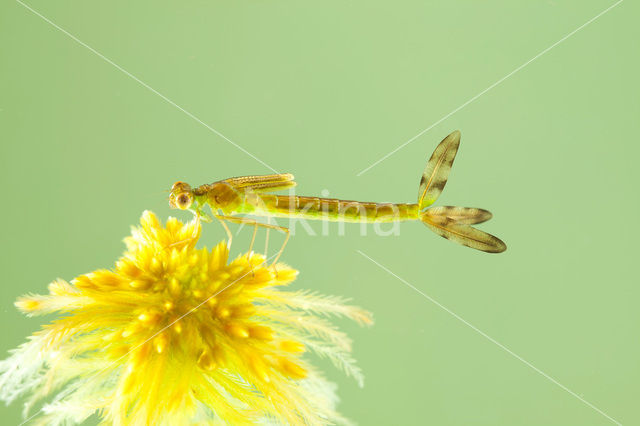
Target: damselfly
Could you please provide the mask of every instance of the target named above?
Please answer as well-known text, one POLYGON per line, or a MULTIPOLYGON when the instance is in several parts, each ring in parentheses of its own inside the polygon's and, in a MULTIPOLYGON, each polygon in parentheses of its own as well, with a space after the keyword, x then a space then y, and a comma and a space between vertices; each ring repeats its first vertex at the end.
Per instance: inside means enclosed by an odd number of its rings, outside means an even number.
POLYGON ((183 182, 175 182, 170 193, 170 207, 192 211, 198 219, 208 221, 212 220, 203 210, 207 204, 215 217, 220 221, 231 240, 231 234, 224 221, 254 225, 254 230, 251 245, 254 243, 258 226, 282 231, 287 234, 274 263, 276 262, 289 238, 289 230, 284 227, 258 222, 250 218, 234 216, 238 214, 272 217, 284 217, 341 222, 366 222, 370 223, 415 220, 422 222, 438 235, 468 247, 487 252, 498 253, 506 250, 506 244, 498 238, 471 226, 488 220, 493 216, 489 211, 477 208, 448 206, 432 207, 444 188, 460 143, 460 131, 454 131, 441 141, 430 158, 421 178, 417 203, 380 203, 291 195, 276 195, 270 193, 295 187, 294 175, 288 173, 256 176, 233 177, 194 188, 183 182))

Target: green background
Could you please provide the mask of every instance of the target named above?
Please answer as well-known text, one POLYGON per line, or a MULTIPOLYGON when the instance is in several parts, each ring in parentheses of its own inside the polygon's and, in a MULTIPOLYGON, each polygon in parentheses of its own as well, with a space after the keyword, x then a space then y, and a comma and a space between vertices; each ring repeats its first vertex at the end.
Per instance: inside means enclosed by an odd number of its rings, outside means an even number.
MULTIPOLYGON (((403 223, 399 236, 360 235, 359 225, 348 225, 344 237, 333 224, 328 236, 294 235, 282 259, 302 271, 297 287, 346 296, 375 313, 376 325, 368 329, 340 322, 355 340, 354 351, 367 378, 363 389, 324 363, 328 375, 340 384, 341 412, 363 425, 601 425, 614 423, 575 397, 579 396, 622 424, 639 424, 640 373, 638 247, 639 238, 640 70, 637 2, 624 1, 361 176, 355 174, 478 94, 610 6, 614 1, 493 1, 235 0, 159 1, 29 0, 29 6, 122 68, 112 65, 14 0, 0 4, 0 93, 2 281, 0 288, 1 354, 21 343, 44 320, 24 318, 12 305, 17 297, 28 292, 42 293, 55 277, 69 278, 113 263, 124 247, 121 241, 144 209, 188 219, 188 213, 169 211, 166 191, 176 179, 199 184, 237 175, 268 174, 270 170, 126 74, 124 69, 278 171, 295 173, 300 195, 319 195, 322 190, 345 199, 415 202, 422 167, 438 142, 453 129, 462 130, 462 146, 440 204, 480 206, 492 210, 495 219, 481 227, 503 238, 510 247, 503 255, 488 255, 446 242, 419 223, 403 223), (358 253, 359 249, 449 310, 443 309, 358 253), (576 395, 570 394, 521 360, 525 360, 576 395), (500 344, 502 348, 457 318, 455 314, 500 344)), ((21 406, 0 407, 1 424, 19 424, 21 406)), ((225 236, 220 226, 207 226, 203 239, 208 246, 225 236)), ((243 230, 235 248, 246 247, 249 231, 243 230)), ((272 233, 271 248, 283 238, 272 233)))

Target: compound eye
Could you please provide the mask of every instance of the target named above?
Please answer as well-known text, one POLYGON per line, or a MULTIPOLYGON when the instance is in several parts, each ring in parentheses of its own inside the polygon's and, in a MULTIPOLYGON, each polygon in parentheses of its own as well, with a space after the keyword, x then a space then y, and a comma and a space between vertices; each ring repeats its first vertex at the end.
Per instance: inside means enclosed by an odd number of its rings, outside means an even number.
POLYGON ((184 210, 185 209, 189 208, 191 204, 191 197, 187 194, 183 193, 178 196, 176 200, 176 203, 179 208, 184 210))
POLYGON ((184 182, 178 181, 173 184, 171 191, 175 191, 184 186, 185 184, 184 182))

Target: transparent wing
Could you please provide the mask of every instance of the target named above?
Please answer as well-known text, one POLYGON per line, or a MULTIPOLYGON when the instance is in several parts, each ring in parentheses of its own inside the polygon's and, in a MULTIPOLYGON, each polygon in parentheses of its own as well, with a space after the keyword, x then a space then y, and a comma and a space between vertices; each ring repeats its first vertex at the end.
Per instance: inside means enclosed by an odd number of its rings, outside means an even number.
POLYGON ((444 188, 460 143, 460 132, 456 130, 443 139, 434 151, 427 164, 420 182, 418 201, 420 210, 424 209, 435 202, 444 188))
POLYGON ((288 173, 282 174, 263 175, 255 176, 246 176, 229 178, 224 181, 237 189, 255 192, 274 192, 290 188, 296 186, 293 175, 288 173))

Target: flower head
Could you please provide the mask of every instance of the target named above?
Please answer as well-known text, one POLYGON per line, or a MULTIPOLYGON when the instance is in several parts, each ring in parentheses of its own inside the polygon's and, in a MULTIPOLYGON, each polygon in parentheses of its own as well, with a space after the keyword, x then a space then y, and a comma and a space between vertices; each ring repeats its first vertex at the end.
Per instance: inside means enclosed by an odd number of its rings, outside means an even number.
POLYGON ((371 323, 370 313, 347 304, 340 298, 283 289, 295 279, 297 272, 286 265, 267 266, 264 256, 248 253, 229 261, 227 244, 223 241, 211 250, 195 248, 201 229, 196 221, 184 224, 171 217, 164 227, 153 213, 145 212, 138 227, 125 240, 127 248, 112 270, 98 270, 78 277, 69 283, 59 279, 50 284, 48 295, 27 295, 15 303, 28 316, 57 312, 65 314, 34 334, 7 359, 0 362, 0 398, 8 402, 24 394, 29 394, 25 416, 32 405, 44 400, 42 410, 36 413, 42 422, 48 424, 81 422, 96 411, 105 421, 117 424, 178 424, 218 422, 232 424, 261 423, 346 423, 335 409, 336 402, 335 387, 308 361, 307 350, 326 357, 361 383, 362 376, 352 357, 350 339, 327 320, 326 314, 348 317, 364 324, 371 323))

